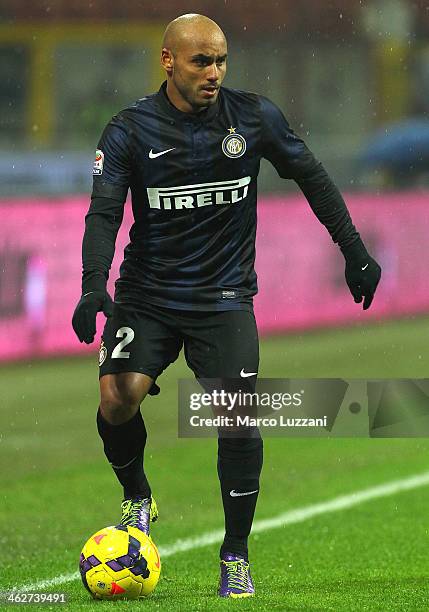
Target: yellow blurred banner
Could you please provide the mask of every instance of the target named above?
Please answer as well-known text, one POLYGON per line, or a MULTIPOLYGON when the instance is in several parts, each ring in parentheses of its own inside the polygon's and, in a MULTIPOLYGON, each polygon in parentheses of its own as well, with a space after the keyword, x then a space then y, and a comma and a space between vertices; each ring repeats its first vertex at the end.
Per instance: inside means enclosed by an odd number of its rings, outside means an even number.
POLYGON ((54 24, 32 23, 17 24, 13 26, 0 24, 0 45, 23 46, 30 50, 30 60, 28 80, 29 92, 26 120, 29 140, 35 144, 44 146, 52 143, 57 110, 55 103, 55 79, 56 55, 60 45, 105 47, 110 46, 127 49, 134 48, 144 49, 149 60, 150 69, 145 81, 151 91, 158 89, 163 76, 159 60, 161 42, 163 29, 161 25, 141 23, 104 22, 94 23, 59 23, 54 24))

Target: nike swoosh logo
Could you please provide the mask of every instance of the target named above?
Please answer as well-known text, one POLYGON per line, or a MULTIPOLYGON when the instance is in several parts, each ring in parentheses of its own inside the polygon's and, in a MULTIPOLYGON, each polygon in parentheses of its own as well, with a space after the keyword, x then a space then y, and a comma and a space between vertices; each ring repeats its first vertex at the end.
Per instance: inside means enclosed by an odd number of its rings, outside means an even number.
POLYGON ((365 266, 361 267, 362 272, 363 271, 368 267, 369 263, 368 262, 365 266))
POLYGON ((156 153, 154 153, 152 149, 151 149, 149 153, 149 157, 150 159, 154 159, 167 153, 175 149, 175 147, 156 153))
POLYGON ((244 378, 252 376, 256 376, 257 374, 257 372, 250 372, 246 373, 244 370, 244 368, 243 367, 240 373, 240 376, 244 378))
POLYGON ((248 492, 236 492, 235 490, 231 490, 230 492, 230 496, 232 497, 236 497, 250 495, 258 492, 258 490, 256 490, 248 492))

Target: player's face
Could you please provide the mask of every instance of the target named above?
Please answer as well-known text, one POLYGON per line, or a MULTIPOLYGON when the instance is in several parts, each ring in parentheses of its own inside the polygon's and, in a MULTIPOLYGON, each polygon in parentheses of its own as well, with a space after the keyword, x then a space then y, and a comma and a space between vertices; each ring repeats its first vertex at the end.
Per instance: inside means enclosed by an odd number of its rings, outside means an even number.
POLYGON ((209 41, 201 44, 194 40, 185 41, 171 58, 171 71, 166 71, 170 75, 168 93, 173 95, 173 103, 177 105, 179 109, 188 112, 196 112, 215 103, 219 93, 219 89, 226 73, 227 47, 225 39, 218 36, 209 41))

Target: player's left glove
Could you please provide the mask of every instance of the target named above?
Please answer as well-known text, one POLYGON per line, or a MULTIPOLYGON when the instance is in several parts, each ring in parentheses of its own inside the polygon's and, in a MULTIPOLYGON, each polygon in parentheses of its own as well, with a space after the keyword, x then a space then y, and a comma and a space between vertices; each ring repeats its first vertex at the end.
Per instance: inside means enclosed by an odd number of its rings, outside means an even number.
POLYGON ((363 298, 363 310, 369 309, 381 277, 381 268, 377 262, 369 255, 361 239, 347 247, 341 248, 346 261, 345 276, 347 284, 356 303, 361 303, 363 298))
POLYGON ((112 316, 113 312, 113 302, 106 290, 103 291, 97 290, 95 291, 90 291, 82 296, 75 309, 72 320, 72 325, 74 330, 80 341, 89 344, 93 342, 96 331, 96 313, 102 310, 106 317, 112 316))

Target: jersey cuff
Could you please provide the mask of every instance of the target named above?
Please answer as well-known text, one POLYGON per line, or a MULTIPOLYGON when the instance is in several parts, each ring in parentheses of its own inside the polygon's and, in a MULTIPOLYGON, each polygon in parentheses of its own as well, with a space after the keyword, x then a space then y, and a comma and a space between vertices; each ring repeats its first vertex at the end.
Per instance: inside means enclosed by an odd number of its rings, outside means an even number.
POLYGON ((106 290, 107 279, 104 274, 98 271, 93 270, 91 271, 84 271, 82 278, 82 296, 90 292, 96 292, 94 291, 105 292, 106 290))
POLYGON ((363 261, 368 259, 369 255, 365 246, 358 234, 357 238, 351 245, 340 247, 346 261, 363 261))

